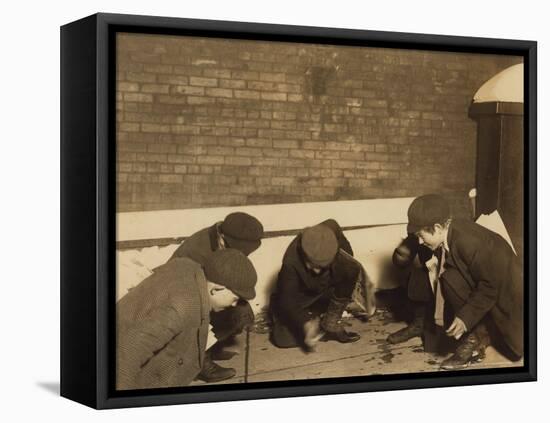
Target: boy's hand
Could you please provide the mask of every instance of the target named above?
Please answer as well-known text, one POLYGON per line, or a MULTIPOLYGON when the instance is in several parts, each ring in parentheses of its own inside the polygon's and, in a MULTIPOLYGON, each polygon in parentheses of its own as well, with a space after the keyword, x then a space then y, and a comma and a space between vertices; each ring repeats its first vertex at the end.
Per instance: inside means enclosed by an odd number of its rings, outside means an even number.
POLYGON ((456 317, 448 329, 446 331, 447 336, 451 336, 458 340, 458 338, 459 340, 466 331, 467 333, 467 328, 465 324, 460 318, 456 317))
POLYGON ((320 318, 316 318, 306 322, 304 325, 304 333, 305 335, 304 342, 308 347, 313 349, 322 336, 323 334, 320 329, 320 318))
POLYGON ((394 265, 398 267, 405 267, 409 265, 414 259, 417 254, 419 246, 419 242, 417 237, 413 234, 409 234, 394 251, 392 258, 394 265))

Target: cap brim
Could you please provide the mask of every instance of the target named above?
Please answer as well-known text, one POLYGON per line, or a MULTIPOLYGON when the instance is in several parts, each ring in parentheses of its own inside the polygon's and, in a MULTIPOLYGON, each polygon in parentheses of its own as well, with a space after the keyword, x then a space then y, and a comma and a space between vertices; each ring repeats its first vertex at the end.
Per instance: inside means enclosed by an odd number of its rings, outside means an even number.
POLYGON ((410 234, 415 234, 422 229, 422 226, 417 225, 409 223, 407 226, 407 233, 410 234))
POLYGON ((241 298, 245 300, 251 300, 256 297, 255 287, 251 287, 253 288, 242 290, 236 290, 229 288, 227 289, 229 289, 241 298))
POLYGON ((261 244, 261 240, 252 241, 248 240, 237 239, 226 235, 224 235, 224 238, 227 243, 227 247, 236 249, 240 251, 247 256, 259 248, 261 244))

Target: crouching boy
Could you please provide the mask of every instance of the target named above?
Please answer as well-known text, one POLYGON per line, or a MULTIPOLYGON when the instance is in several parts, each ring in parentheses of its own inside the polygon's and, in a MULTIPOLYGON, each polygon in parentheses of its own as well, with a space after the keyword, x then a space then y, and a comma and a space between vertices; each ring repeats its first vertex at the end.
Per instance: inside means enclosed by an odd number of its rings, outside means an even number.
POLYGON ((276 292, 271 299, 271 310, 273 321, 272 342, 280 348, 299 347, 309 350, 319 339, 322 332, 324 332, 324 340, 335 340, 342 343, 356 342, 360 338, 359 334, 345 331, 341 318, 343 311, 350 302, 353 291, 360 276, 361 266, 352 258, 353 252, 338 223, 331 219, 311 227, 307 228, 291 242, 285 253, 277 281, 276 292))
POLYGON ((450 370, 466 368, 472 361, 483 359, 486 345, 494 341, 495 346, 501 344, 512 359, 520 358, 523 354, 523 278, 522 269, 517 257, 507 242, 499 235, 473 222, 451 218, 449 205, 443 197, 433 194, 417 197, 409 207, 407 232, 417 235, 420 244, 430 248, 438 260, 439 268, 435 278, 430 278, 430 290, 433 295, 433 307, 430 311, 434 324, 444 328, 447 335, 459 341, 454 354, 443 362, 441 368, 450 370))
POLYGON ((219 311, 235 305, 240 298, 247 300, 254 298, 257 276, 252 264, 245 255, 233 248, 213 252, 203 266, 188 258, 175 258, 156 269, 154 273, 133 289, 117 303, 117 376, 116 385, 118 390, 176 387, 187 385, 196 378, 203 366, 208 341, 209 333, 210 311, 219 311))

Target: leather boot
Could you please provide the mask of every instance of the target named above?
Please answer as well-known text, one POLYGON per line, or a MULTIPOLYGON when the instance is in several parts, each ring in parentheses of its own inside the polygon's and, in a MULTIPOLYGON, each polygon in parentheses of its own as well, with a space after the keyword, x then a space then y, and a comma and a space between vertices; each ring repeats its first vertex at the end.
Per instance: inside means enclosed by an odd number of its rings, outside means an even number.
POLYGON ((424 326, 423 324, 424 320, 423 316, 416 316, 413 320, 409 325, 391 334, 387 338, 387 342, 392 344, 396 344, 405 342, 415 337, 421 337, 423 333, 424 326))
POLYGON ((355 342, 360 339, 360 335, 354 332, 349 332, 345 331, 342 320, 342 315, 349 301, 348 299, 341 299, 334 297, 330 301, 326 312, 321 320, 320 326, 326 332, 322 338, 321 341, 335 340, 341 343, 346 343, 355 342))
POLYGON ((467 368, 472 363, 482 361, 485 357, 485 350, 478 335, 475 330, 468 334, 464 336, 453 355, 441 363, 441 369, 448 370, 458 370, 467 368))
MULTIPOLYGON (((239 353, 232 351, 224 349, 224 345, 229 344, 228 340, 224 342, 218 342, 213 346, 209 350, 212 360, 219 361, 226 361, 231 359, 239 353)), ((229 339, 232 340, 234 339, 229 339)))
POLYGON ((212 356, 210 351, 205 352, 205 357, 201 371, 197 376, 196 379, 209 383, 213 383, 229 379, 235 376, 236 372, 234 368, 226 368, 222 367, 217 364, 212 360, 212 356))

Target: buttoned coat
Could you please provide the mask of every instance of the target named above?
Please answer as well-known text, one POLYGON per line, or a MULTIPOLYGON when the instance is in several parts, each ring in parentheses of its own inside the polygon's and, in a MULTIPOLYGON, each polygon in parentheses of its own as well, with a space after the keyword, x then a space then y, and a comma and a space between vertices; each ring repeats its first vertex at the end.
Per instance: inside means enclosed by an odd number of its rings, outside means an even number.
POLYGON ((188 258, 176 258, 155 269, 154 273, 133 289, 117 303, 117 376, 116 385, 118 390, 156 388, 186 386, 196 377, 202 367, 208 333, 210 308, 206 280, 200 265, 188 258))
POLYGON ((524 283, 522 266, 509 244, 499 235, 473 222, 460 220, 453 220, 450 225, 447 238, 449 249, 449 257, 445 263, 445 270, 440 277, 450 284, 456 295, 460 296, 465 303, 460 309, 455 311, 455 315, 461 319, 470 331, 485 315, 490 314, 505 342, 517 356, 523 356, 523 291, 524 283), (450 268, 456 269, 462 278, 445 279, 445 275, 450 268))
MULTIPOLYGON (((339 284, 355 283, 361 270, 360 266, 346 259, 342 253, 338 253, 327 271, 320 274, 315 274, 306 267, 301 248, 301 233, 289 245, 284 255, 281 269, 278 275, 276 293, 272 298, 272 312, 278 316, 283 322, 297 332, 301 331, 304 323, 309 320, 308 307, 322 298, 329 299, 339 284)), ((334 233, 338 242, 338 247, 349 255, 353 255, 351 245, 344 235, 342 230, 335 220, 330 219, 321 223, 330 228, 334 233)))

